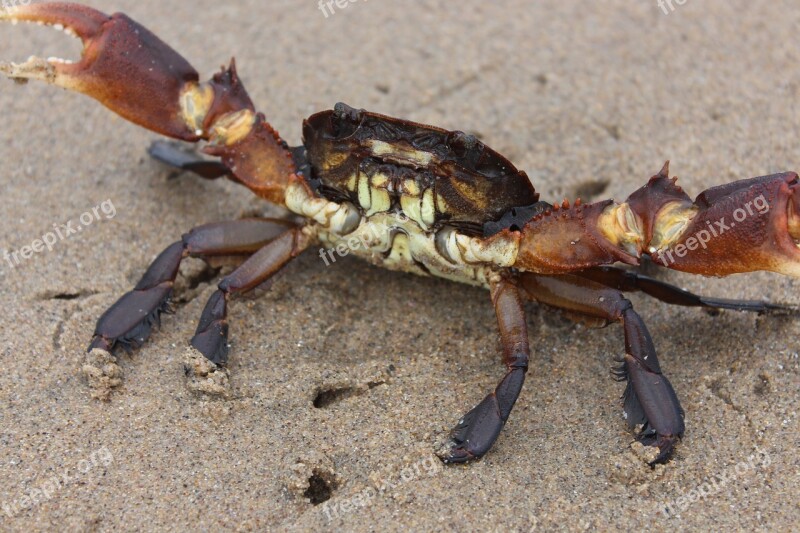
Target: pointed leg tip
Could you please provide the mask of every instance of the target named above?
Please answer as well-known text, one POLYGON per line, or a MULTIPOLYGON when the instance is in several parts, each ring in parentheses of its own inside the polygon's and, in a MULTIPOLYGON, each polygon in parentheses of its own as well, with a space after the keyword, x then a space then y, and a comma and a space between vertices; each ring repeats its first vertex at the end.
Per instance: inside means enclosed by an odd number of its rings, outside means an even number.
POLYGON ((214 364, 224 366, 227 362, 229 349, 228 344, 228 338, 229 328, 226 320, 227 312, 227 294, 221 290, 217 290, 209 299, 204 310, 194 336, 191 341, 191 346, 206 358, 214 364))
POLYGON ((451 431, 451 435, 445 440, 439 443, 438 447, 435 449, 435 453, 444 464, 460 464, 470 462, 481 458, 470 452, 465 445, 466 443, 453 436, 451 431))
POLYGON ((650 467, 654 467, 659 464, 666 464, 672 459, 675 448, 674 447, 677 442, 677 437, 674 441, 668 442, 660 442, 658 446, 659 453, 653 460, 648 463, 650 467))
POLYGON ((500 417, 496 396, 492 393, 460 419, 456 425, 451 431, 448 440, 437 454, 446 463, 463 463, 479 459, 485 455, 492 447, 499 435, 505 423, 500 417))
POLYGON ((172 289, 172 282, 166 282, 147 290, 135 290, 125 294, 106 311, 98 321, 95 331, 95 336, 88 350, 100 348, 110 352, 119 345, 129 353, 142 346, 151 335, 154 328, 160 326, 160 314, 168 307, 172 289))
POLYGON ((646 436, 641 436, 634 442, 632 446, 635 452, 652 468, 659 464, 667 464, 673 456, 676 445, 680 440, 680 436, 674 435, 648 435, 646 436))
POLYGON ((206 330, 196 334, 191 341, 191 345, 198 353, 202 355, 212 364, 223 367, 227 364, 228 358, 228 331, 227 324, 216 323, 206 330))

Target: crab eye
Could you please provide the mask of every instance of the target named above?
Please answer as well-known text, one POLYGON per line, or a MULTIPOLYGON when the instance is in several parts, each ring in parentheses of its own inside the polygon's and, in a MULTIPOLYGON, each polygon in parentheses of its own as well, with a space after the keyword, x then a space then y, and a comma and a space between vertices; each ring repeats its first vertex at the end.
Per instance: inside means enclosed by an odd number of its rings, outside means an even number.
POLYGON ((331 131, 336 138, 345 138, 351 136, 358 128, 363 120, 363 110, 358 110, 340 102, 335 105, 331 118, 331 131))

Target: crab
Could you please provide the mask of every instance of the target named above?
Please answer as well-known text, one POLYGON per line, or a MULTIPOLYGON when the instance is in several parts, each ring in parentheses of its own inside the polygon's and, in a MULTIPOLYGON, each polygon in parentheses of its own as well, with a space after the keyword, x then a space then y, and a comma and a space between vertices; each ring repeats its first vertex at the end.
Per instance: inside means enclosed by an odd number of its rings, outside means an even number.
POLYGON ((16 81, 39 80, 88 95, 127 120, 175 140, 206 143, 203 152, 219 159, 200 158, 161 141, 154 144, 150 155, 169 165, 211 179, 226 177, 250 189, 256 195, 297 215, 294 219, 255 218, 213 223, 194 228, 158 255, 136 286, 100 316, 88 350, 108 357, 118 348, 135 348, 144 343, 168 305, 181 262, 188 256, 205 260, 232 259, 239 265, 221 280, 202 313, 191 346, 214 368, 224 368, 228 359, 229 301, 262 285, 303 252, 317 246, 324 260, 328 250, 343 250, 381 267, 485 287, 496 311, 505 373, 496 388, 459 420, 440 456, 448 464, 479 459, 490 450, 508 419, 526 378, 530 348, 524 304, 530 300, 603 325, 619 322, 625 331, 625 350, 613 375, 627 383, 622 400, 625 418, 642 443, 654 449, 652 464, 667 462, 684 433, 684 410, 662 368, 646 325, 624 293, 636 290, 670 304, 761 313, 796 312, 794 307, 699 296, 642 274, 635 268, 646 262, 688 273, 717 276, 763 270, 800 278, 800 180, 794 171, 749 179, 708 189, 692 200, 669 175, 669 164, 623 202, 609 200, 592 203, 542 201, 525 173, 473 136, 339 105, 304 120, 302 145, 292 149, 255 109, 238 75, 234 61, 206 83, 183 57, 138 23, 123 14, 107 15, 81 4, 43 3, 10 8, 0 12, 0 21, 37 23, 60 29, 84 42, 80 61, 31 58, 22 64, 0 63, 0 71, 16 81))

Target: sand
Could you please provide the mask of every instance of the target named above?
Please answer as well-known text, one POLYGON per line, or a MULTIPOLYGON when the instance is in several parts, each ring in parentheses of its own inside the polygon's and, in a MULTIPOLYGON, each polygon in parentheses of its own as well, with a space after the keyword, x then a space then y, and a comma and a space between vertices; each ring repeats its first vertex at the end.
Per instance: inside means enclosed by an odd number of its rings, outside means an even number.
MULTIPOLYGON (((182 270, 175 313, 141 351, 104 362, 94 380, 121 381, 104 402, 96 399, 84 373, 85 350, 98 315, 133 285, 157 253, 196 224, 272 211, 239 186, 171 173, 146 157, 145 149, 156 136, 126 123, 87 98, 41 85, 0 83, 1 248, 16 252, 54 228, 106 204, 85 228, 12 267, 0 261, 0 507, 0 530, 219 530, 373 531, 414 530, 799 530, 800 472, 797 401, 800 384, 800 323, 795 319, 677 309, 634 294, 631 298, 651 328, 662 362, 686 409, 687 432, 671 463, 651 469, 643 462, 621 415, 621 387, 608 373, 623 347, 620 327, 590 330, 536 305, 528 306, 533 362, 523 394, 495 449, 479 463, 444 468, 431 453, 459 417, 493 388, 502 374, 496 328, 488 295, 480 289, 383 271, 347 257, 327 267, 313 251, 289 266, 268 293, 232 305, 232 351, 228 375, 211 375, 185 351, 204 303, 215 287, 205 268, 192 262, 182 270)), ((800 7, 792 1, 673 2, 674 12, 654 1, 355 2, 325 17, 314 2, 98 0, 93 4, 108 12, 125 11, 169 42, 207 76, 235 54, 241 75, 259 108, 290 143, 300 143, 302 118, 338 102, 474 133, 528 172, 544 199, 626 197, 668 160, 690 194, 737 179, 798 168, 800 132, 800 52, 797 41, 800 7)), ((657 276, 703 294, 799 303, 798 281, 765 273, 714 280, 661 271, 657 276)), ((21 61, 31 55, 77 55, 79 47, 63 34, 40 28, 0 27, 0 56, 21 61)))

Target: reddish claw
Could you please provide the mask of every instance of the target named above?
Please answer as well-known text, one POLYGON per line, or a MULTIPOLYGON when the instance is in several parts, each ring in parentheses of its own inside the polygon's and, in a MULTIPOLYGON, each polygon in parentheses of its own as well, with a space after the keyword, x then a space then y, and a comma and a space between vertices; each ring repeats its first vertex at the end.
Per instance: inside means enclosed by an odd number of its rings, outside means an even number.
POLYGON ((526 226, 516 267, 544 273, 568 273, 620 261, 636 266, 643 255, 649 255, 657 264, 685 272, 714 276, 763 270, 800 277, 800 183, 797 173, 790 172, 744 180, 706 190, 694 201, 670 178, 668 163, 649 183, 635 192, 622 204, 606 201, 584 206, 579 204, 536 217, 526 226))
POLYGON ((206 152, 219 157, 228 168, 236 169, 233 177, 260 196, 281 204, 286 186, 296 170, 289 150, 261 114, 255 113, 253 104, 238 77, 234 63, 206 83, 199 83, 199 74, 185 59, 143 26, 123 14, 107 15, 82 5, 66 3, 45 3, 11 8, 0 13, 0 21, 40 23, 62 30, 81 39, 84 45, 81 59, 76 63, 56 58, 44 59, 33 57, 21 64, 0 63, 0 72, 16 80, 36 79, 91 96, 127 120, 164 135, 187 141, 211 140, 206 152))
POLYGON ((0 13, 0 20, 33 22, 54 27, 81 39, 84 45, 81 59, 75 63, 54 57, 46 60, 34 57, 22 64, 0 63, 0 72, 19 80, 36 79, 91 96, 115 112, 134 123, 166 135, 186 140, 197 140, 199 135, 188 127, 179 104, 181 95, 187 88, 187 84, 197 84, 200 76, 187 61, 144 27, 123 14, 108 16, 96 10, 81 5, 65 3, 50 3, 16 7, 0 13))
POLYGON ((685 203, 684 208, 690 212, 695 211, 680 236, 656 248, 652 255, 658 264, 681 271, 712 276, 719 276, 737 273, 766 270, 800 278, 800 182, 796 173, 789 172, 740 181, 710 189, 701 194, 692 205, 685 203))

